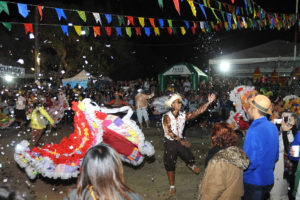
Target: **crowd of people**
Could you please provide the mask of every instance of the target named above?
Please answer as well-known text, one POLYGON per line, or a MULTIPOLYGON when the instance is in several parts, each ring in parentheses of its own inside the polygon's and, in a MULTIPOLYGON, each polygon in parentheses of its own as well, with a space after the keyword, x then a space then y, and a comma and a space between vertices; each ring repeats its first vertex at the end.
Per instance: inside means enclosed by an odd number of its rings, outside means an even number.
MULTIPOLYGON (((31 129, 31 139, 34 147, 40 145, 40 139, 48 124, 53 127, 65 122, 73 122, 73 113, 71 107, 73 101, 79 101, 85 98, 90 98, 101 106, 113 107, 130 106, 136 111, 136 120, 141 128, 148 128, 156 121, 160 122, 164 132, 164 165, 167 172, 170 188, 170 195, 175 195, 175 165, 177 156, 180 156, 194 173, 199 174, 200 170, 195 164, 195 159, 190 149, 190 145, 185 138, 183 132, 187 121, 200 120, 200 124, 210 126, 212 146, 206 159, 205 173, 201 183, 199 199, 245 199, 262 200, 267 198, 274 199, 289 199, 300 198, 299 186, 300 168, 297 170, 297 162, 300 154, 291 147, 300 145, 300 116, 286 112, 283 105, 283 97, 289 94, 297 94, 300 85, 298 80, 290 79, 281 85, 277 82, 263 81, 256 82, 249 79, 228 79, 224 80, 217 78, 201 83, 198 90, 192 89, 188 77, 173 81, 169 80, 165 92, 159 91, 157 81, 153 79, 130 81, 109 82, 98 84, 89 84, 86 89, 78 85, 73 88, 69 85, 52 88, 47 84, 30 84, 19 87, 13 87, 3 86, 0 101, 2 118, 15 118, 15 123, 21 133, 28 124, 31 129), (238 147, 238 136, 231 126, 226 121, 230 111, 236 109, 229 99, 229 92, 237 85, 247 85, 254 86, 256 90, 263 94, 255 96, 247 112, 249 118, 252 122, 244 138, 243 150, 238 147), (151 103, 156 97, 169 96, 165 104, 171 110, 164 114, 156 113, 155 107, 151 106, 151 103), (52 119, 50 108, 64 106, 64 117, 58 121, 52 119), (274 119, 282 118, 281 123, 276 125, 274 119)), ((142 198, 125 184, 123 173, 122 164, 114 149, 107 145, 101 144, 90 149, 82 162, 81 174, 78 180, 76 189, 69 193, 66 199, 140 199, 142 198)), ((7 191, 0 187, 0 191, 7 191)))

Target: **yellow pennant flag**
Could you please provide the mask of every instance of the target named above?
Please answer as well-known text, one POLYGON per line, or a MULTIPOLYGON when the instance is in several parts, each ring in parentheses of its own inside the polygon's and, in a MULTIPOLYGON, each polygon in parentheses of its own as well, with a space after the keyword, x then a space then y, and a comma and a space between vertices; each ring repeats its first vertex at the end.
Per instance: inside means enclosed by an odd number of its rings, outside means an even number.
POLYGON ((142 27, 144 28, 145 24, 144 18, 142 17, 138 17, 139 22, 142 27))
POLYGON ((182 35, 185 35, 186 33, 186 31, 184 27, 180 27, 182 35))
POLYGON ((226 31, 228 28, 228 22, 225 21, 224 26, 226 31))
POLYGON ((235 30, 237 28, 235 24, 232 24, 232 29, 235 30))
POLYGON ((211 7, 210 0, 207 0, 207 3, 208 7, 211 7))
POLYGON ((237 25, 237 22, 236 17, 233 13, 232 17, 233 15, 234 24, 237 25))
POLYGON ((253 6, 253 17, 255 20, 256 15, 255 6, 253 6))
POLYGON ((205 28, 203 28, 201 29, 204 34, 206 32, 205 28))
POLYGON ((80 37, 81 35, 81 26, 76 26, 75 24, 74 28, 76 32, 80 37))
POLYGON ((196 8, 193 2, 193 0, 188 0, 188 2, 191 8, 193 14, 196 18, 197 13, 196 8))
POLYGON ((160 33, 159 29, 160 28, 156 27, 155 26, 154 31, 156 37, 158 35, 159 37, 160 33))

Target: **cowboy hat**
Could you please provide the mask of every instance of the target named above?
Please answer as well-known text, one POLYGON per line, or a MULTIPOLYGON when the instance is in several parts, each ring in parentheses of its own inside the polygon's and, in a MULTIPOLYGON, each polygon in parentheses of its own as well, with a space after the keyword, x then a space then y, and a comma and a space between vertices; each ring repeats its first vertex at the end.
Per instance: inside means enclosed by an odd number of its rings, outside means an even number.
POLYGON ((267 114, 272 115, 271 103, 270 99, 266 96, 262 95, 259 95, 255 96, 253 100, 249 103, 253 106, 262 112, 267 114))
POLYGON ((182 101, 182 97, 177 93, 175 94, 173 94, 165 103, 166 106, 171 107, 172 104, 175 100, 180 99, 178 100, 182 101))

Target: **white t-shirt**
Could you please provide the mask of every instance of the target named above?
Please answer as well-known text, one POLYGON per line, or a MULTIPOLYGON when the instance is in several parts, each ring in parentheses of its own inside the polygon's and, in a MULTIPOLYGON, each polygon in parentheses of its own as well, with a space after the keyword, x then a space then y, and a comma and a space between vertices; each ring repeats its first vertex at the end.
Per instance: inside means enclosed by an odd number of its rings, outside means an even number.
POLYGON ((184 90, 184 92, 188 92, 190 89, 191 85, 189 81, 185 81, 183 84, 184 90))
POLYGON ((26 105, 26 99, 22 96, 18 96, 16 104, 16 109, 19 110, 24 110, 26 105))

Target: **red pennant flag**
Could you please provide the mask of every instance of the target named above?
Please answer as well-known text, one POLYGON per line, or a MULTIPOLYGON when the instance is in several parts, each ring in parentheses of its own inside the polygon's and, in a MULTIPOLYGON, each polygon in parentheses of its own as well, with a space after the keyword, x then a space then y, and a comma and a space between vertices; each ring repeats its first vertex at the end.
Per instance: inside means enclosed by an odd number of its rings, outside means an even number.
POLYGON ((170 35, 172 35, 172 28, 171 27, 167 27, 167 30, 170 35))
POLYGON ((106 32, 108 36, 111 36, 111 27, 105 27, 106 32))
POLYGON ((154 29, 156 26, 155 25, 154 18, 149 18, 150 23, 154 29))
POLYGON ((234 0, 231 0, 232 4, 234 4, 234 0))
POLYGON ((232 6, 228 4, 228 9, 231 14, 232 12, 232 6))
POLYGON ((219 21, 219 25, 222 30, 223 26, 222 21, 219 21))
POLYGON ((42 6, 38 6, 38 8, 40 16, 40 21, 42 21, 43 15, 42 8, 43 10, 42 6))
POLYGON ((128 21, 127 25, 131 25, 130 24, 134 25, 134 20, 133 16, 128 16, 127 15, 128 21))
POLYGON ((237 16, 237 18, 238 22, 241 27, 242 29, 243 27, 243 23, 241 23, 240 18, 240 16, 237 16))
POLYGON ((173 0, 173 2, 177 11, 179 14, 180 16, 180 11, 179 0, 173 0))
POLYGON ((215 30, 218 31, 218 26, 216 25, 214 25, 215 30))
POLYGON ((191 30, 193 34, 194 36, 196 31, 194 25, 193 27, 192 25, 191 30))
POLYGON ((28 33, 33 33, 33 27, 31 23, 24 23, 25 31, 26 35, 28 33))
POLYGON ((193 25, 196 29, 198 25, 197 24, 194 20, 193 23, 193 25))
POLYGON ((97 37, 97 35, 101 36, 100 29, 100 27, 98 26, 93 26, 94 33, 94 37, 97 37))
POLYGON ((222 4, 226 11, 227 7, 227 4, 223 2, 222 4))
POLYGON ((141 36, 142 35, 141 32, 141 28, 140 27, 136 27, 135 30, 136 30, 136 34, 137 36, 141 36))

